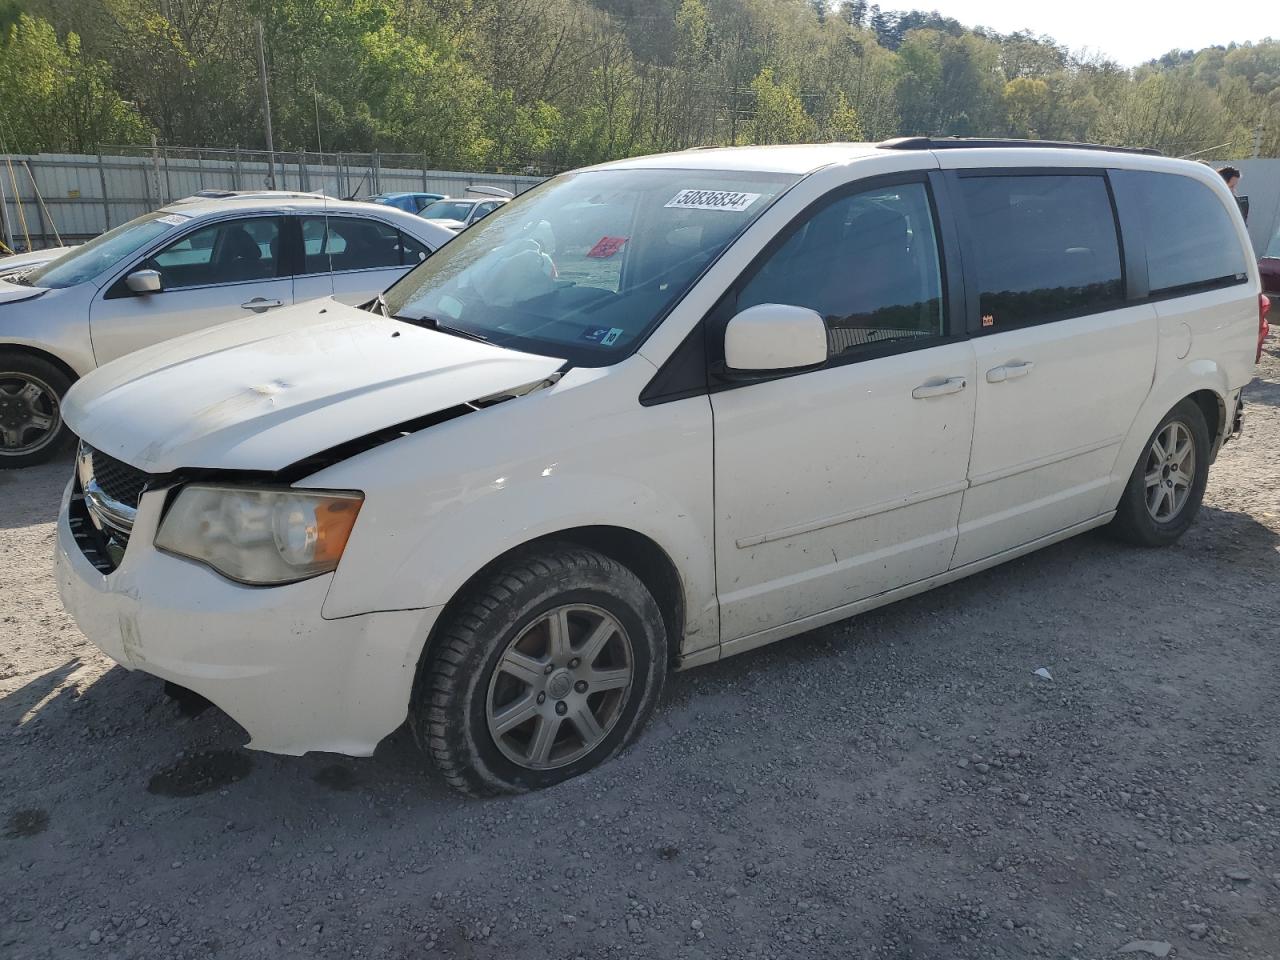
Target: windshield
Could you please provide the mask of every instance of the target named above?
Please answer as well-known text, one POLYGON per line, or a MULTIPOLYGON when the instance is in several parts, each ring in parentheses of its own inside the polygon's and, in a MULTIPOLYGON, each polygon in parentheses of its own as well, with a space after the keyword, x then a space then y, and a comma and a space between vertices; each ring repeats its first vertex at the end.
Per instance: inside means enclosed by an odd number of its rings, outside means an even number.
POLYGON ((782 192, 800 179, 795 175, 737 171, 615 168, 560 176, 504 205, 444 246, 386 292, 389 313, 400 319, 444 326, 511 348, 567 359, 584 366, 605 366, 630 353, 708 265, 782 192))
POLYGON ((1263 255, 1265 258, 1280 258, 1280 228, 1278 228, 1275 234, 1271 239, 1267 248, 1263 255))
POLYGON ((25 282, 31 286, 54 289, 67 288, 97 277, 190 218, 184 215, 156 211, 137 218, 98 236, 48 264, 42 266, 25 277, 25 282))
POLYGON ((428 204, 421 212, 421 216, 428 219, 448 219, 465 221, 474 203, 473 201, 460 201, 440 200, 428 204))

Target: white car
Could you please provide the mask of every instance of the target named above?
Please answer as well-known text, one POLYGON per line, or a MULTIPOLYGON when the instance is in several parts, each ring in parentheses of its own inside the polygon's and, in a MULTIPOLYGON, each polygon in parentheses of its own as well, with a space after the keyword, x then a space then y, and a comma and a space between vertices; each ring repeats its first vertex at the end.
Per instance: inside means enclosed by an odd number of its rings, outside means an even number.
POLYGON ((543 787, 594 767, 636 736, 671 670, 709 663, 920 592, 1104 524, 1142 545, 1171 544, 1193 523, 1215 454, 1240 426, 1241 390, 1253 375, 1263 302, 1242 219, 1222 181, 1206 166, 1139 153, 1048 145, 918 139, 880 144, 719 149, 634 159, 555 177, 463 233, 362 312, 327 299, 162 344, 108 365, 73 387, 64 412, 82 444, 57 527, 56 568, 62 599, 88 637, 117 662, 203 694, 245 727, 253 748, 291 755, 317 750, 364 756, 406 719, 448 782, 475 794, 543 787), (599 236, 572 230, 588 200, 599 236))
POLYGON ((391 207, 336 201, 325 197, 273 193, 185 199, 120 226, 44 264, 0 280, 0 468, 24 466, 54 457, 71 439, 61 417, 61 399, 72 382, 102 363, 158 341, 241 317, 257 317, 283 306, 326 295, 351 304, 366 302, 452 237, 453 232, 391 207))
POLYGON ((455 233, 467 228, 490 214, 511 199, 512 194, 500 188, 486 187, 467 187, 468 192, 478 193, 476 197, 452 198, 447 197, 435 200, 425 205, 419 212, 420 216, 448 229, 455 233))

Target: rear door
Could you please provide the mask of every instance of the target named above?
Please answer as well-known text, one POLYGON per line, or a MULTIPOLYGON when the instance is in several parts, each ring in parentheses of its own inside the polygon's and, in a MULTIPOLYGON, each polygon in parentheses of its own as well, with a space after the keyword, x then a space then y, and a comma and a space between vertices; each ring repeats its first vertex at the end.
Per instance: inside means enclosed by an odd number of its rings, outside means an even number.
POLYGON ((961 566, 1092 519, 1107 509, 1101 500, 1116 453, 1151 386, 1156 354, 1156 313, 1149 303, 1135 304, 1127 284, 1120 234, 1106 171, 1076 167, 1068 170, 966 169, 950 176, 962 230, 972 344, 976 355, 976 413, 972 453, 953 566, 961 566))
POLYGON ((279 216, 230 217, 195 227, 136 264, 95 298, 89 318, 95 358, 100 364, 154 343, 219 323, 265 313, 293 302, 293 283, 280 252, 283 221, 279 216), (124 276, 138 270, 157 270, 161 277, 162 291, 138 295, 128 289, 124 276))
POLYGON ((296 299, 300 301, 330 295, 345 303, 356 305, 367 301, 389 286, 430 252, 422 242, 384 221, 370 217, 341 214, 318 214, 298 218, 302 244, 301 266, 295 281, 296 299))

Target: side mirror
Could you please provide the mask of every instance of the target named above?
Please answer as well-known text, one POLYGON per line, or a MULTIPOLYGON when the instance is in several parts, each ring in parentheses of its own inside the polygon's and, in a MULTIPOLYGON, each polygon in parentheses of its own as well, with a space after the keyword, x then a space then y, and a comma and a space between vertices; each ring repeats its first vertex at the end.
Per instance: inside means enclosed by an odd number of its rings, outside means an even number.
POLYGON ((126 284, 129 290, 135 293, 142 294, 160 292, 162 288, 161 275, 157 270, 146 269, 133 272, 126 277, 126 284))
POLYGON ((791 305, 767 303, 751 307, 736 314, 726 326, 724 346, 726 365, 731 371, 756 372, 799 369, 820 366, 828 360, 827 328, 822 318, 815 310, 791 305))

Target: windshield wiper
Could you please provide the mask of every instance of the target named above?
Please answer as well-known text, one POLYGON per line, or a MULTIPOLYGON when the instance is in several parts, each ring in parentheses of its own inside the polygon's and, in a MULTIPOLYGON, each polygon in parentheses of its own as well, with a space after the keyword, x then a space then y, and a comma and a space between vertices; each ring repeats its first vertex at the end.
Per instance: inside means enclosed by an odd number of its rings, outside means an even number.
POLYGON ((390 319, 391 315, 383 293, 378 293, 372 302, 372 306, 378 309, 384 317, 390 319))
POLYGON ((446 324, 434 317, 424 315, 414 318, 396 315, 393 319, 425 327, 450 335, 482 343, 493 343, 488 337, 457 327, 446 324))

